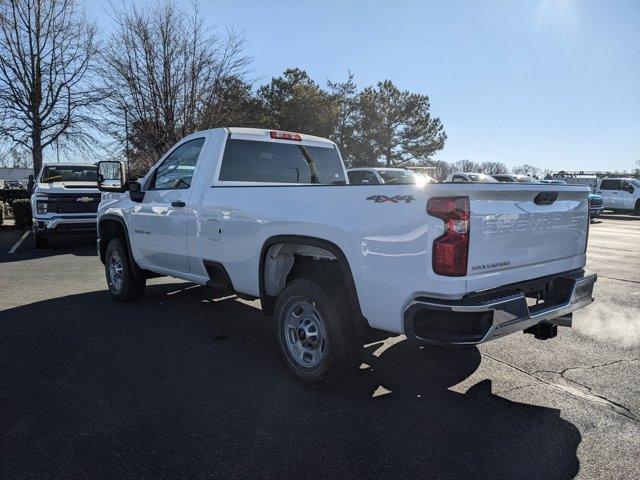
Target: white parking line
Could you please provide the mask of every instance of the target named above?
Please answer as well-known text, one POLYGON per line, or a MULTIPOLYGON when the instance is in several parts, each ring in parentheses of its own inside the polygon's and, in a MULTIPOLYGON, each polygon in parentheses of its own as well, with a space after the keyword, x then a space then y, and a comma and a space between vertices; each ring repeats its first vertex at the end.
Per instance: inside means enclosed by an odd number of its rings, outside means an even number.
POLYGON ((22 236, 20 238, 13 246, 9 251, 8 253, 11 254, 15 253, 15 252, 19 247, 24 240, 28 235, 30 232, 30 230, 26 230, 22 236))

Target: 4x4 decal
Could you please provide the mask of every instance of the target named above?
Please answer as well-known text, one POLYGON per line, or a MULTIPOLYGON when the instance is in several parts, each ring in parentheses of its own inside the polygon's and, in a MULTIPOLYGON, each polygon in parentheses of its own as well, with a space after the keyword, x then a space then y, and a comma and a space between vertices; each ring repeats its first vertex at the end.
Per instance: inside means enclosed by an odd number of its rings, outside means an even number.
POLYGON ((371 200, 375 203, 385 203, 383 202, 401 203, 399 202, 410 203, 416 199, 411 195, 399 195, 391 197, 383 195, 374 195, 366 198, 366 200, 371 200))

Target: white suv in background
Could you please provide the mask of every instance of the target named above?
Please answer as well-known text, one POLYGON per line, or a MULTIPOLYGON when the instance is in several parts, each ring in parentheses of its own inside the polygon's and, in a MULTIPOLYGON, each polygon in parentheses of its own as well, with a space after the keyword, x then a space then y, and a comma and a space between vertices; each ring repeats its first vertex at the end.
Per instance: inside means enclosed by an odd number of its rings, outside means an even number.
POLYGON ((608 209, 617 210, 633 211, 635 215, 640 215, 640 180, 631 178, 601 178, 598 182, 595 192, 603 197, 603 206, 608 209))

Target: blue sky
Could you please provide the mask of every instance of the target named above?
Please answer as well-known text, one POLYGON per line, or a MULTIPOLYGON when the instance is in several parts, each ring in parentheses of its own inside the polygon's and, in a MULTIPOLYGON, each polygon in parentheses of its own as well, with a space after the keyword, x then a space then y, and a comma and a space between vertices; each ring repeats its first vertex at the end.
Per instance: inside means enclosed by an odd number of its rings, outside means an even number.
MULTIPOLYGON (((202 0, 201 9, 207 23, 244 32, 248 43, 247 53, 253 57, 252 75, 265 82, 292 65, 306 69, 316 81, 343 80, 350 69, 361 86, 389 78, 402 88, 430 95, 433 114, 442 119, 449 138, 445 147, 436 157, 450 162, 465 158, 477 161, 496 160, 511 166, 526 163, 549 169, 631 169, 640 158, 640 0, 597 1, 589 0, 449 1, 278 1, 202 0)), ((105 31, 111 26, 101 1, 89 0, 86 9, 105 31)))

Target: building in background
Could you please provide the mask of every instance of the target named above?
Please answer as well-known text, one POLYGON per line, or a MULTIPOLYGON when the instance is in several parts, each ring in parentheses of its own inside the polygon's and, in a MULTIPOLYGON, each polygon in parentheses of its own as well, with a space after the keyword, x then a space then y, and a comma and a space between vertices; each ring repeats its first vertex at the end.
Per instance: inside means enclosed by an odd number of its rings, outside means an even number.
POLYGON ((8 183, 12 181, 18 181, 26 188, 28 183, 28 179, 29 175, 33 173, 33 168, 18 168, 0 167, 0 188, 7 188, 8 183))

